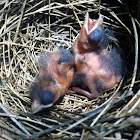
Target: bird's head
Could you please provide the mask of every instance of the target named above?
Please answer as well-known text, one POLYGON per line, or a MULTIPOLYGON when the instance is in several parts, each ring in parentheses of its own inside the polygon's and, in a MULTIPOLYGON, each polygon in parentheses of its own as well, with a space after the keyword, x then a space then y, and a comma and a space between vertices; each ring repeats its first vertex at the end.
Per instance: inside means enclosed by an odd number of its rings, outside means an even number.
POLYGON ((90 14, 86 13, 84 22, 82 28, 78 37, 78 45, 79 49, 88 50, 93 50, 97 48, 97 47, 104 37, 104 30, 102 24, 103 26, 103 17, 100 15, 98 19, 96 21, 92 21, 89 17, 89 15, 90 14))
POLYGON ((33 97, 32 99, 31 97, 32 101, 31 110, 33 114, 34 114, 44 109, 51 107, 53 105, 54 97, 55 97, 53 92, 45 90, 46 91, 41 91, 41 93, 36 95, 38 95, 38 97, 34 96, 33 97))

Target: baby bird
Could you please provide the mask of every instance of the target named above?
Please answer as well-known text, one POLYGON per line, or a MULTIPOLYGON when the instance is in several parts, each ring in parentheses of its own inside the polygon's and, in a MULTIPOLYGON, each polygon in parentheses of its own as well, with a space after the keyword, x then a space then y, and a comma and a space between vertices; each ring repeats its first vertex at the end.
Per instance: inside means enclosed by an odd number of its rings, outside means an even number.
POLYGON ((78 92, 86 96, 91 99, 96 98, 103 90, 108 89, 114 86, 119 83, 122 77, 123 67, 123 61, 118 50, 116 48, 112 49, 109 51, 106 49, 109 42, 104 32, 103 23, 103 19, 101 15, 96 21, 92 21, 89 17, 88 13, 87 13, 81 30, 75 42, 72 47, 72 51, 74 56, 75 62, 75 66, 76 70, 72 85, 72 90, 76 92, 78 92))
POLYGON ((30 94, 32 103, 31 108, 33 114, 38 112, 45 108, 51 107, 55 102, 59 100, 59 98, 65 94, 71 84, 73 78, 74 70, 73 65, 74 67, 74 58, 70 51, 65 49, 64 49, 53 52, 41 54, 38 63, 39 68, 39 72, 34 83, 31 86, 31 92, 30 94))

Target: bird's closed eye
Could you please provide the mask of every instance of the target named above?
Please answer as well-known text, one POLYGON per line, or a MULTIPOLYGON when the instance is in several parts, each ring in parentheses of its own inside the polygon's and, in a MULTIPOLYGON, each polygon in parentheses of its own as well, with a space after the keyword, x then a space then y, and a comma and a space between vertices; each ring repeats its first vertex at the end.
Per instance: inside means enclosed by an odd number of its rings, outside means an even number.
POLYGON ((88 40, 91 45, 96 45, 100 43, 104 36, 104 31, 103 27, 100 27, 96 29, 88 36, 88 40))
POLYGON ((53 93, 49 91, 43 91, 40 95, 40 100, 41 104, 46 105, 52 103, 54 99, 54 93, 53 93))

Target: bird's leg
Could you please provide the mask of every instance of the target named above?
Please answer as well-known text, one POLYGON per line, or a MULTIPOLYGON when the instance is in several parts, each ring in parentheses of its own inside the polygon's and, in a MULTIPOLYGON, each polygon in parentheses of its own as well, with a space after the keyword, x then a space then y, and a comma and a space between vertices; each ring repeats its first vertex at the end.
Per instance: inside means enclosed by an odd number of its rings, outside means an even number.
POLYGON ((93 83, 93 81, 88 79, 84 81, 88 88, 89 88, 90 92, 87 91, 83 89, 77 87, 73 87, 72 90, 76 92, 80 93, 86 96, 90 99, 94 99, 94 98, 98 97, 98 91, 96 90, 95 83, 93 83))
POLYGON ((87 91, 77 87, 73 87, 72 90, 73 91, 78 92, 76 93, 80 93, 86 96, 90 99, 93 99, 97 97, 98 95, 98 93, 94 92, 95 93, 91 93, 87 91))
POLYGON ((87 78, 86 76, 85 80, 86 81, 84 81, 90 92, 90 93, 91 94, 86 96, 91 99, 96 98, 98 97, 99 93, 97 90, 96 84, 95 81, 90 78, 87 78))

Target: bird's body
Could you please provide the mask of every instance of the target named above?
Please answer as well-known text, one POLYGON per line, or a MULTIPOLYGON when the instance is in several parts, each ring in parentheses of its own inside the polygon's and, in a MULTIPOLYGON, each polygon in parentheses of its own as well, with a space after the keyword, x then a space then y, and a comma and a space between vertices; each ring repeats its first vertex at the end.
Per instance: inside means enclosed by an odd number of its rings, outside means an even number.
POLYGON ((32 112, 35 113, 43 109, 44 108, 52 106, 56 101, 66 93, 72 81, 73 76, 74 72, 74 67, 73 69, 74 64, 74 60, 73 56, 70 52, 69 50, 66 50, 62 49, 64 50, 60 50, 50 53, 45 53, 40 55, 40 58, 38 62, 39 68, 39 72, 34 83, 32 84, 31 89, 31 96, 32 104, 31 109, 32 107, 32 112))

